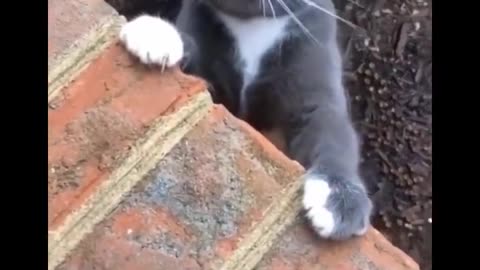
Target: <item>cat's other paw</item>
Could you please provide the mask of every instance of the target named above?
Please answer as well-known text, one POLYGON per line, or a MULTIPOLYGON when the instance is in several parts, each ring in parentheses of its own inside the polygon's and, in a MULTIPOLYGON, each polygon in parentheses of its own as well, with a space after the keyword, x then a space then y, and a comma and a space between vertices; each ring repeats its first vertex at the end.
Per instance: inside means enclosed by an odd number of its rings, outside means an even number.
POLYGON ((304 185, 304 191, 303 204, 307 216, 318 235, 324 238, 335 240, 344 240, 356 236, 364 235, 367 231, 370 224, 370 217, 372 209, 372 204, 363 186, 344 181, 338 181, 338 179, 331 179, 326 176, 315 175, 311 175, 306 177, 304 185))
POLYGON ((139 58, 142 63, 162 66, 162 68, 175 66, 182 58, 184 51, 183 43, 180 35, 174 26, 168 22, 160 18, 147 15, 143 15, 125 24, 120 31, 120 39, 130 53, 139 58))

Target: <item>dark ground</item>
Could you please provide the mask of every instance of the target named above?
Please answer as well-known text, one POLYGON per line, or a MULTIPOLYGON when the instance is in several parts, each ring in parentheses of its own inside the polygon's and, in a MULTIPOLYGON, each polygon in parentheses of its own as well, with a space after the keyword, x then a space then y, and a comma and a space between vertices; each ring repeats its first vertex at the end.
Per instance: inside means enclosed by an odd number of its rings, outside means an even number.
MULTIPOLYGON (((432 159, 432 111, 431 0, 334 0, 341 16, 358 26, 353 28, 340 22, 341 38, 345 53, 345 81, 352 100, 352 110, 357 127, 363 138, 363 172, 374 201, 376 209, 374 224, 392 242, 411 256, 420 264, 422 270, 431 270, 432 242, 432 175, 431 171, 432 159)), ((171 18, 175 15, 180 1, 168 0, 106 0, 127 17, 141 13, 157 14, 171 18)))
POLYGON ((337 0, 342 16, 357 25, 358 29, 342 26, 345 52, 346 83, 352 100, 352 110, 357 126, 363 138, 363 169, 377 209, 375 224, 393 243, 414 258, 421 266, 422 270, 431 270, 432 242, 432 175, 431 171, 432 159, 432 107, 431 0, 337 0))

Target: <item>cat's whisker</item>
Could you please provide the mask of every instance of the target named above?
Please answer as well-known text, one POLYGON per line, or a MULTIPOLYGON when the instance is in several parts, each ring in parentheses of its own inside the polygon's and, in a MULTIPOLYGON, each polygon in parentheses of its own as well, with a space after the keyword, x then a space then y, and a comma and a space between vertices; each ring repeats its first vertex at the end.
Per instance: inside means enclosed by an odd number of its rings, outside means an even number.
POLYGON ((268 0, 269 5, 272 12, 273 17, 276 19, 276 14, 272 3, 271 0, 268 0))
POLYGON ((265 4, 265 0, 261 0, 262 9, 263 15, 263 17, 266 17, 266 11, 265 4))
POLYGON ((318 5, 310 0, 302 0, 304 3, 321 11, 341 21, 351 27, 355 29, 356 28, 358 28, 358 26, 351 22, 331 12, 325 8, 318 5))
POLYGON ((313 41, 319 45, 321 45, 320 44, 310 31, 301 21, 291 10, 285 3, 283 0, 276 0, 289 15, 300 27, 306 35, 310 37, 313 41))

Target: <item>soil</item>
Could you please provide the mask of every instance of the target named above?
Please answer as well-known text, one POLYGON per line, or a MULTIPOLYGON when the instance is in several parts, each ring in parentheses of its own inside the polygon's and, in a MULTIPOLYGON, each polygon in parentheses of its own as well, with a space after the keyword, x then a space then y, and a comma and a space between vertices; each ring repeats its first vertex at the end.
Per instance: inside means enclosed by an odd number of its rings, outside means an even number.
MULTIPOLYGON (((340 37, 345 57, 345 81, 351 100, 351 108, 355 123, 363 139, 363 173, 375 204, 374 225, 395 245, 403 250, 419 263, 422 270, 432 270, 431 256, 432 252, 432 175, 431 171, 432 159, 432 83, 431 28, 432 0, 334 0, 340 16, 352 23, 355 27, 339 22, 340 37)), ((157 14, 171 19, 176 15, 180 1, 172 0, 141 0, 132 5, 133 1, 117 0, 106 0, 128 18, 141 13, 157 14)))
POLYGON ((343 24, 340 28, 345 57, 345 81, 350 95, 353 115, 358 129, 363 138, 363 160, 362 168, 376 208, 373 224, 386 235, 395 245, 403 250, 416 260, 424 270, 431 270, 432 240, 432 96, 431 16, 431 0, 338 0, 339 15, 356 25, 356 29, 343 24))

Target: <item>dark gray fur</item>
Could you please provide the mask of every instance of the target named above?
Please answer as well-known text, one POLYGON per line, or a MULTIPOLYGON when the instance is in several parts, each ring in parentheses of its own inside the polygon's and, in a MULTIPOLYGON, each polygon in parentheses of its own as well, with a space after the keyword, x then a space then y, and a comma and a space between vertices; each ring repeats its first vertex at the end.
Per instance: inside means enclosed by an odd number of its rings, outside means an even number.
MULTIPOLYGON (((368 225, 372 206, 359 173, 359 143, 349 115, 346 96, 342 82, 342 65, 337 39, 337 20, 328 14, 308 6, 300 0, 284 0, 311 33, 314 39, 306 34, 293 20, 288 27, 289 35, 266 54, 262 58, 260 73, 249 87, 247 114, 242 117, 258 130, 280 129, 284 134, 287 144, 287 154, 308 169, 309 175, 322 177, 328 181, 333 192, 328 200, 327 208, 333 212, 336 224, 332 239, 343 239, 351 237, 355 232, 368 225)), ((246 19, 256 16, 264 16, 259 0, 185 0, 177 21, 177 28, 181 33, 185 44, 186 56, 183 63, 186 72, 202 77, 210 83, 215 102, 224 104, 233 114, 239 115, 239 94, 242 83, 241 64, 235 55, 235 45, 229 33, 212 10, 217 9, 231 15, 246 19)), ((331 0, 313 0, 317 4, 335 13, 331 0)), ((271 0, 277 16, 286 15, 285 11, 276 0, 271 0)), ((266 16, 273 16, 269 6, 266 7, 266 16)))

